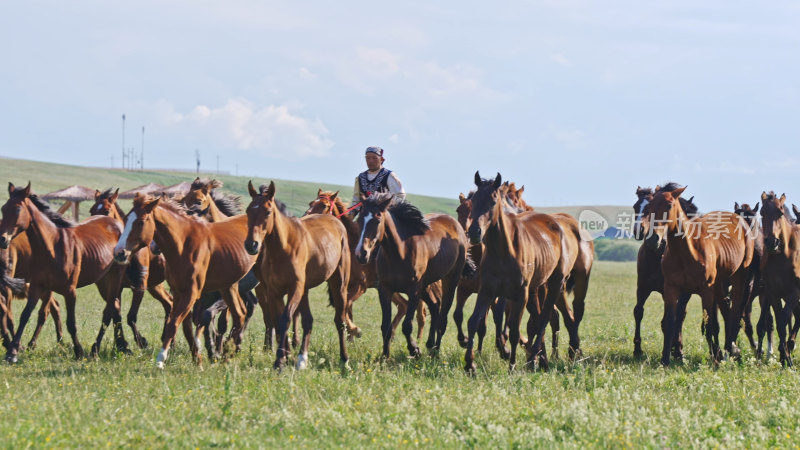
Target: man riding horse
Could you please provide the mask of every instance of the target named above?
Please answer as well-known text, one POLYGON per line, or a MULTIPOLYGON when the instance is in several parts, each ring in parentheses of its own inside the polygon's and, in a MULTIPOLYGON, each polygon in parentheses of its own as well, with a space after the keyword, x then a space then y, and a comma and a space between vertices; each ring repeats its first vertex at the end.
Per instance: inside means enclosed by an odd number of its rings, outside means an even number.
POLYGON ((384 152, 382 148, 375 146, 369 146, 365 152, 365 158, 368 170, 361 173, 355 179, 354 191, 352 205, 358 205, 363 197, 368 197, 374 193, 383 192, 393 193, 394 201, 400 201, 405 199, 405 192, 401 182, 394 172, 383 167, 385 159, 383 156, 384 152))

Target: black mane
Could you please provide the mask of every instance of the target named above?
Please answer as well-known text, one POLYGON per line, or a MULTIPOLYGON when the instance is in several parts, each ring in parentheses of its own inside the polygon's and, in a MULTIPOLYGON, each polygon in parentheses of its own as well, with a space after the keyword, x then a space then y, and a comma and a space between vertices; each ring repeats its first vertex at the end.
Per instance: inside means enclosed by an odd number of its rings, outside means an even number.
POLYGON ((221 192, 215 189, 211 191, 212 200, 220 211, 227 216, 233 216, 242 214, 241 197, 221 192))
MULTIPOLYGON (((293 217, 293 215, 288 209, 285 203, 277 199, 273 199, 279 211, 288 217, 293 217)), ((259 186, 258 191, 259 195, 266 195, 268 190, 269 186, 268 184, 263 184, 259 186)))
POLYGON ((102 200, 109 199, 114 193, 114 188, 107 188, 107 189, 100 193, 100 194, 97 198, 97 200, 102 200))
POLYGON ((52 210, 50 204, 44 200, 40 198, 35 194, 30 194, 28 198, 36 207, 42 213, 59 228, 70 228, 76 225, 75 223, 67 219, 56 211, 52 210))
MULTIPOLYGON (((430 229, 430 225, 428 221, 417 207, 404 200, 400 201, 394 200, 394 203, 388 207, 388 211, 391 215, 396 225, 398 232, 402 239, 417 235, 421 235, 430 229)), ((390 193, 375 193, 363 202, 364 206, 381 204, 388 200, 396 198, 390 193)))

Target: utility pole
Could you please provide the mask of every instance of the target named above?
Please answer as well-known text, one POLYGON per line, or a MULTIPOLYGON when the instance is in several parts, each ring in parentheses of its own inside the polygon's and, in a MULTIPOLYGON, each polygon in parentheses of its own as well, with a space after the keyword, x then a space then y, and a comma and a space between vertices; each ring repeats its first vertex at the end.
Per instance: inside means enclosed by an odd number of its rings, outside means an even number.
POLYGON ((124 113, 122 115, 122 168, 125 169, 125 158, 126 154, 125 141, 125 121, 126 117, 124 113))
POLYGON ((140 156, 140 170, 143 170, 144 147, 144 142, 145 128, 146 127, 142 126, 142 134, 140 156))
POLYGON ((196 172, 199 177, 200 162, 200 158, 199 149, 196 148, 196 172))

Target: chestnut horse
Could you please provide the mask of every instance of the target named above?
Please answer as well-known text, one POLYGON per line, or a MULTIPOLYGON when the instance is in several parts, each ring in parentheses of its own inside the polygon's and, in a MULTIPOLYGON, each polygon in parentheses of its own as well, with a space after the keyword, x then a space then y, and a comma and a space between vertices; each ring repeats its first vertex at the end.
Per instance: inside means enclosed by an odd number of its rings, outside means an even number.
POLYGON ((697 218, 689 219, 683 209, 679 200, 686 187, 668 191, 663 189, 656 193, 648 206, 649 215, 644 217, 642 226, 653 231, 644 243, 656 251, 666 241, 662 264, 664 279, 664 316, 662 323, 664 342, 661 363, 669 366, 671 350, 677 330, 676 315, 680 307, 679 299, 682 294, 697 294, 701 297, 704 314, 704 331, 712 361, 719 362, 722 356, 718 338, 719 331, 718 310, 722 310, 726 325, 725 348, 732 356, 739 358, 739 351, 735 344, 746 295, 746 284, 754 249, 754 241, 744 219, 732 212, 716 211, 697 218), (729 307, 727 301, 729 286, 731 290, 729 307))
MULTIPOLYGON (((360 330, 353 322, 352 304, 365 293, 367 289, 372 287, 377 288, 377 270, 374 260, 364 265, 357 263, 355 251, 361 232, 357 223, 353 221, 347 213, 347 209, 339 196, 337 192, 318 190, 317 198, 309 203, 309 207, 305 214, 329 214, 339 218, 347 231, 351 257, 351 274, 348 289, 347 325, 350 335, 360 336, 360 330)), ((397 308, 397 312, 392 322, 392 329, 395 330, 407 312, 407 301, 400 294, 396 293, 390 298, 397 308)), ((424 304, 420 304, 417 313, 417 322, 418 328, 417 339, 421 341, 425 322, 426 313, 424 304)), ((438 292, 428 294, 437 300, 441 297, 441 283, 436 283, 430 287, 438 292)))
MULTIPOLYGON (((0 289, 0 334, 2 332, 3 346, 9 349, 14 331, 13 318, 11 312, 11 299, 16 298, 27 299, 27 292, 23 282, 21 287, 17 285, 11 280, 7 280, 6 276, 24 280, 29 278, 29 263, 32 250, 26 233, 21 233, 13 239, 8 249, 0 249, 0 271, 3 275, 3 280, 0 289)), ((51 293, 48 297, 42 297, 36 327, 32 337, 27 346, 27 350, 33 350, 36 346, 37 340, 49 314, 52 311, 56 334, 56 339, 60 344, 63 336, 59 303, 51 293)))
POLYGON ((277 337, 278 345, 275 368, 281 369, 285 363, 289 353, 288 326, 299 307, 302 317, 303 337, 296 365, 299 370, 308 366, 308 350, 313 321, 308 296, 308 290, 326 281, 329 289, 329 300, 335 311, 334 319, 339 339, 341 361, 346 364, 348 360, 345 333, 345 326, 347 319, 347 291, 350 275, 350 253, 347 238, 347 231, 339 220, 329 215, 311 215, 300 218, 287 217, 276 206, 274 181, 256 191, 251 180, 247 186, 252 200, 247 209, 247 236, 243 246, 250 255, 258 255, 258 275, 261 282, 266 287, 267 303, 271 305, 282 305, 284 295, 288 295, 288 301, 278 321, 277 337))
POLYGON ((764 251, 762 264, 763 288, 762 295, 775 312, 779 343, 778 348, 781 363, 791 367, 792 361, 787 342, 787 329, 791 313, 797 308, 800 297, 800 226, 793 222, 785 207, 786 194, 778 198, 774 192, 763 192, 761 198, 762 202, 761 215, 764 240, 764 251), (781 304, 782 299, 786 304, 781 304))
MULTIPOLYGON (((149 246, 143 248, 132 255, 123 283, 123 288, 129 288, 133 293, 131 306, 127 315, 127 322, 132 331, 135 341, 140 348, 148 347, 148 342, 140 333, 137 324, 138 313, 144 294, 145 289, 162 305, 165 314, 164 323, 165 327, 172 307, 172 297, 164 288, 162 284, 165 280, 165 261, 163 256, 153 252, 149 246)), ((97 189, 94 196, 95 202, 89 210, 91 215, 109 216, 124 226, 125 222, 125 214, 117 203, 118 189, 113 192, 109 188, 102 192, 97 189)))
POLYGON ((468 323, 468 340, 465 358, 467 372, 474 373, 475 369, 473 346, 478 323, 483 320, 489 306, 494 299, 501 296, 511 303, 511 309, 508 322, 511 347, 509 362, 510 369, 515 368, 517 346, 520 340, 520 328, 523 309, 527 306, 530 316, 528 323, 528 339, 533 341, 528 362, 532 368, 538 359, 541 368, 547 369, 548 363, 543 343, 544 331, 557 301, 562 298, 570 268, 575 265, 578 255, 578 247, 569 245, 568 233, 553 216, 531 212, 516 213, 516 209, 509 212, 505 190, 501 189, 502 179, 499 173, 494 180, 483 180, 476 171, 475 183, 478 188, 472 198, 471 222, 468 232, 471 244, 483 243, 483 253, 480 266, 480 288, 475 309, 468 323))
POLYGON ((435 341, 428 347, 441 349, 441 340, 447 325, 447 313, 452 303, 457 285, 464 271, 474 270, 471 264, 467 264, 467 241, 464 231, 455 219, 446 214, 429 214, 424 217, 416 207, 405 201, 394 202, 392 194, 374 194, 362 202, 362 207, 357 219, 361 229, 361 235, 355 250, 358 261, 362 264, 369 262, 376 251, 380 249, 375 257, 378 279, 378 289, 382 313, 383 355, 388 359, 393 332, 391 325, 391 296, 396 293, 405 293, 408 297, 408 307, 402 327, 411 356, 418 356, 420 351, 412 336, 412 323, 420 298, 427 303, 431 312, 432 328, 436 329, 435 341), (428 293, 427 288, 441 280, 441 310, 428 293))
MULTIPOLYGON (((644 355, 641 346, 641 323, 643 319, 645 303, 652 292, 657 292, 663 295, 664 278, 661 263, 665 244, 655 249, 647 245, 643 242, 639 249, 637 257, 637 279, 636 304, 633 311, 635 322, 634 347, 634 357, 639 358, 644 355)), ((653 198, 654 192, 651 188, 636 187, 637 201, 633 204, 634 215, 633 234, 635 239, 643 241, 645 236, 642 225, 642 219, 649 214, 648 207, 653 198)), ((678 330, 672 345, 672 356, 677 359, 683 359, 682 328, 686 313, 686 307, 692 294, 682 293, 679 298, 676 321, 678 330)), ((691 197, 690 199, 679 198, 684 211, 689 218, 695 217, 699 212, 691 197)), ((672 191, 679 186, 674 183, 668 183, 663 190, 672 191)), ((655 192, 662 190, 661 186, 656 186, 655 192)))
POLYGON ((116 347, 122 351, 128 351, 122 330, 119 299, 123 271, 113 265, 113 244, 119 237, 122 229, 115 220, 107 217, 94 217, 76 225, 66 220, 31 192, 30 183, 22 190, 9 183, 9 199, 2 207, 3 218, 0 222, 0 248, 8 248, 13 238, 22 232, 26 233, 32 249, 29 266, 36 269, 29 272, 28 300, 20 318, 20 322, 6 356, 6 361, 17 362, 22 334, 33 309, 40 298, 48 298, 53 291, 65 297, 67 312, 67 328, 73 340, 75 358, 83 358, 83 349, 78 339, 75 318, 76 288, 95 283, 106 303, 101 327, 91 353, 96 354, 106 328, 113 318, 116 338, 116 347))
POLYGON ((176 333, 178 325, 182 325, 184 334, 188 341, 193 355, 198 364, 202 362, 198 342, 203 330, 198 326, 197 335, 193 337, 191 321, 185 320, 204 291, 220 291, 233 316, 233 327, 231 337, 238 350, 244 325, 245 307, 239 294, 238 283, 252 267, 255 259, 240 247, 246 236, 246 217, 242 215, 212 223, 187 215, 182 206, 164 197, 155 198, 137 195, 133 202, 133 207, 126 217, 126 224, 114 250, 114 259, 123 265, 128 262, 131 254, 155 242, 166 260, 166 278, 173 293, 173 307, 162 338, 162 348, 156 360, 157 367, 163 368, 176 333))

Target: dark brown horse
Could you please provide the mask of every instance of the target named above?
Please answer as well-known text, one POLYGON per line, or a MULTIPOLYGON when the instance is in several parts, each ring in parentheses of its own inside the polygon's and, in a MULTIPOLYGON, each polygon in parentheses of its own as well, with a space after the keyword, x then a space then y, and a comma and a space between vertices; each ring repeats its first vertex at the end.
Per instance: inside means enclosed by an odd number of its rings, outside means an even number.
MULTIPOLYGON (((635 318, 634 357, 639 358, 644 354, 641 347, 641 323, 643 319, 645 302, 653 291, 663 295, 664 278, 661 263, 665 244, 657 248, 652 248, 643 242, 638 252, 637 261, 637 280, 636 303, 633 313, 635 318)), ((648 205, 653 199, 654 191, 650 188, 637 187, 636 193, 637 199, 633 206, 634 214, 633 235, 636 240, 643 240, 645 236, 642 225, 643 218, 649 214, 648 205)), ((676 321, 677 325, 677 331, 672 347, 672 358, 683 359, 682 340, 682 328, 686 313, 686 306, 692 294, 682 293, 679 298, 676 321)), ((698 210, 692 198, 688 199, 680 198, 681 205, 688 218, 697 216, 698 210)), ((663 190, 672 191, 679 187, 676 183, 668 183, 663 190)), ((661 186, 657 186, 655 192, 662 190, 661 186)))
POLYGON ((762 295, 775 312, 779 343, 778 348, 781 362, 785 365, 792 366, 792 361, 787 342, 787 330, 791 313, 797 308, 800 297, 800 226, 793 222, 785 207, 786 196, 777 197, 774 192, 763 192, 761 198, 762 202, 761 213, 764 242, 764 251, 761 271, 764 285, 762 295))
MULTIPOLYGON (((165 260, 163 255, 157 254, 149 246, 141 249, 132 255, 123 282, 123 288, 131 289, 133 294, 131 306, 126 318, 139 348, 145 348, 149 345, 147 341, 141 334, 137 325, 138 312, 146 289, 161 304, 165 312, 164 325, 165 326, 172 308, 172 297, 164 288, 162 284, 165 280, 165 260)), ((90 215, 108 216, 116 220, 124 227, 125 221, 125 214, 117 203, 118 189, 113 192, 109 188, 102 192, 96 189, 95 196, 95 202, 90 209, 90 215)))
POLYGON ((382 313, 383 355, 388 358, 393 332, 391 325, 391 296, 395 293, 405 293, 408 297, 408 308, 402 327, 410 354, 415 357, 421 353, 412 335, 412 321, 421 297, 428 305, 435 333, 435 341, 431 348, 440 349, 442 337, 446 329, 448 311, 452 303, 456 288, 464 270, 471 267, 467 262, 467 240, 463 230, 456 220, 446 214, 431 214, 423 216, 417 208, 405 201, 395 202, 392 194, 375 194, 362 201, 363 205, 358 217, 361 233, 355 252, 359 262, 365 264, 370 261, 374 253, 380 249, 375 257, 378 277, 378 289, 382 313), (441 280, 442 286, 441 309, 427 293, 427 288, 441 280))
POLYGON ((522 311, 527 306, 530 316, 528 323, 528 338, 533 341, 528 362, 532 367, 538 359, 540 367, 547 369, 548 363, 543 343, 544 331, 556 303, 562 296, 570 269, 577 260, 577 248, 571 249, 568 243, 567 233, 553 216, 531 212, 518 213, 508 208, 500 174, 493 180, 483 180, 476 171, 474 184, 478 187, 472 199, 471 223, 468 232, 472 244, 483 243, 483 254, 480 266, 480 289, 475 309, 468 323, 469 334, 465 358, 467 371, 472 373, 476 370, 473 351, 474 337, 478 324, 484 317, 492 301, 498 297, 504 297, 512 304, 509 320, 511 351, 509 362, 511 370, 515 367, 517 346, 519 342, 522 311))
POLYGON ((155 242, 165 258, 167 267, 166 278, 172 290, 173 307, 162 338, 162 349, 157 358, 157 367, 163 368, 176 333, 178 325, 182 326, 195 360, 201 362, 199 338, 203 330, 198 326, 197 337, 193 336, 191 321, 185 320, 204 291, 220 291, 233 316, 233 326, 231 337, 237 349, 240 343, 246 311, 238 289, 238 282, 252 267, 255 259, 244 251, 241 245, 247 234, 246 217, 242 215, 212 223, 187 215, 184 208, 170 199, 136 195, 133 207, 126 217, 126 225, 114 250, 115 261, 127 264, 131 254, 155 242))
MULTIPOLYGON (((0 249, 0 273, 18 279, 29 279, 29 263, 32 250, 26 233, 20 233, 11 243, 7 249, 0 249)), ((0 285, 0 333, 2 333, 3 344, 6 349, 10 347, 14 330, 13 318, 11 312, 11 300, 15 298, 27 299, 27 290, 18 288, 14 283, 4 280, 0 285)), ((27 350, 33 350, 36 346, 37 340, 49 314, 52 312, 56 333, 56 340, 60 343, 63 337, 60 310, 60 305, 52 294, 48 297, 41 298, 41 303, 38 313, 38 320, 32 337, 27 346, 27 350)))
MULTIPOLYGON (((368 288, 377 288, 377 268, 374 260, 362 265, 356 259, 355 251, 361 231, 357 223, 351 219, 347 213, 347 209, 339 196, 337 192, 319 190, 317 198, 309 203, 309 207, 305 214, 328 214, 338 218, 342 223, 347 231, 349 245, 351 253, 351 274, 348 289, 348 320, 347 325, 350 335, 360 336, 360 329, 353 323, 352 304, 365 293, 368 288)), ((397 308, 397 312, 392 322, 392 328, 394 331, 405 316, 407 309, 407 301, 398 293, 394 293, 391 298, 397 308)), ((417 313, 417 322, 418 328, 417 339, 421 341, 425 322, 426 313, 424 304, 420 304, 417 313)), ((430 288, 438 291, 430 294, 439 302, 441 287, 441 283, 435 283, 430 288)))
POLYGON ((754 241, 744 220, 733 212, 717 211, 689 220, 682 207, 679 198, 684 191, 684 187, 668 191, 664 189, 654 194, 653 199, 648 206, 649 214, 642 219, 645 230, 653 230, 644 242, 656 251, 666 241, 662 264, 664 279, 664 302, 665 310, 662 326, 664 341, 661 363, 669 366, 671 350, 677 330, 676 317, 680 307, 679 298, 684 293, 697 294, 701 297, 704 314, 704 331, 712 361, 717 362, 723 358, 718 336, 719 332, 718 310, 722 310, 726 328, 724 349, 737 358, 740 352, 735 345, 746 295, 746 283, 754 249, 754 241), (728 287, 732 288, 728 305, 728 287))
POLYGON ((76 289, 94 283, 106 302, 101 329, 92 350, 93 354, 97 352, 106 327, 114 320, 117 349, 127 351, 122 329, 119 297, 123 272, 113 265, 113 244, 119 237, 121 228, 115 220, 107 217, 90 218, 77 225, 67 221, 31 192, 30 184, 22 190, 9 183, 9 199, 2 207, 3 216, 0 225, 0 247, 7 249, 13 238, 24 231, 27 235, 32 251, 29 266, 37 270, 30 270, 28 300, 20 318, 20 322, 6 356, 7 361, 16 362, 23 330, 37 301, 42 297, 49 298, 52 291, 64 296, 67 310, 67 328, 72 337, 76 358, 83 358, 83 349, 78 339, 75 318, 76 289))
POLYGON ((350 254, 346 230, 339 220, 329 215, 310 215, 298 219, 285 216, 275 205, 275 185, 262 186, 257 192, 250 181, 248 187, 252 200, 247 209, 247 236, 243 246, 250 255, 258 255, 258 275, 261 283, 265 285, 268 298, 267 303, 271 305, 283 304, 283 297, 288 294, 288 302, 281 315, 278 324, 278 348, 275 367, 281 369, 285 363, 289 353, 288 326, 299 307, 302 315, 303 338, 296 366, 299 370, 308 366, 308 350, 313 321, 308 296, 309 289, 327 281, 330 303, 335 309, 334 322, 336 326, 340 345, 340 358, 345 365, 348 360, 346 345, 345 328, 347 317, 347 291, 350 275, 350 254))

